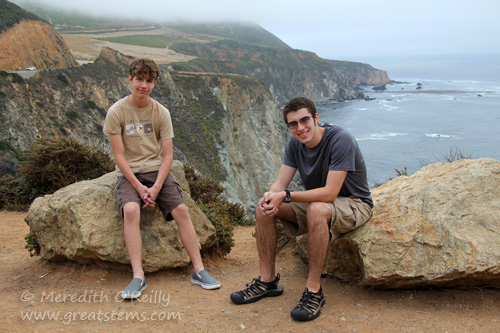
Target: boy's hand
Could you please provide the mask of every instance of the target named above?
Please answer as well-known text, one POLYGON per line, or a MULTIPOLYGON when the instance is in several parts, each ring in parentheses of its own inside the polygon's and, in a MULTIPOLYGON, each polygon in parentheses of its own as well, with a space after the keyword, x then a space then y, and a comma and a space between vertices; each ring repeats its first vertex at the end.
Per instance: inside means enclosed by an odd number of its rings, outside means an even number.
POLYGON ((266 215, 272 217, 273 217, 278 214, 279 208, 279 207, 283 201, 283 200, 279 194, 279 193, 270 192, 266 192, 263 197, 259 200, 258 205, 259 209, 266 215))
POLYGON ((150 207, 154 208, 155 206, 155 200, 152 199, 152 197, 151 190, 147 187, 141 184, 142 185, 138 188, 135 188, 144 204, 142 207, 143 208, 150 207))

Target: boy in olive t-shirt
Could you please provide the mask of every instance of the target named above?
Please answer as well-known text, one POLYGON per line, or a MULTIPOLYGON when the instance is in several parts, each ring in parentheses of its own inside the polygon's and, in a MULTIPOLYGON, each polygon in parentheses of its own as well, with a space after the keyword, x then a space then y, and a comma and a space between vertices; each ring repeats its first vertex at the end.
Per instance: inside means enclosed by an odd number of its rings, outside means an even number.
POLYGON ((202 262, 195 230, 183 198, 182 190, 170 171, 173 160, 173 150, 172 139, 174 135, 169 111, 149 96, 159 79, 159 66, 151 59, 136 59, 131 64, 128 78, 132 88, 132 93, 113 104, 107 112, 103 131, 109 136, 118 174, 117 187, 117 200, 124 219, 124 237, 133 272, 133 279, 120 295, 125 299, 139 298, 146 287, 146 282, 142 265, 142 241, 140 231, 140 216, 141 208, 152 207, 158 205, 167 221, 176 220, 181 240, 191 259, 194 270, 191 281, 205 289, 216 289, 222 285, 205 270, 202 262))

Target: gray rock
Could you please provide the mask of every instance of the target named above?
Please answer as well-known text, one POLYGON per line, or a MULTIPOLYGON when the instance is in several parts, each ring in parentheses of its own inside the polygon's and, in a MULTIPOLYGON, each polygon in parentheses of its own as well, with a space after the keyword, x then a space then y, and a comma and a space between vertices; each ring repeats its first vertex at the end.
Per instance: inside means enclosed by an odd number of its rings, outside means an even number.
MULTIPOLYGON (((330 245, 323 273, 347 280, 357 280, 362 285, 380 288, 442 287, 500 285, 500 162, 492 159, 464 160, 451 163, 437 163, 425 167, 411 176, 401 176, 372 191, 375 207, 373 218, 361 228, 342 236, 330 245)), ((298 240, 301 257, 307 257, 307 236, 298 240)))
MULTIPOLYGON (((113 172, 93 180, 79 182, 59 190, 53 194, 38 198, 32 204, 25 218, 30 227, 30 231, 36 238, 41 248, 41 258, 49 261, 70 260, 85 264, 94 263, 106 266, 129 266, 129 260, 123 237, 123 220, 117 204, 115 190, 117 173, 113 172)), ((143 210, 141 216, 141 231, 143 243, 143 267, 146 272, 152 272, 167 268, 188 266, 190 259, 180 240, 175 221, 166 222, 158 207, 143 210)), ((175 160, 171 169, 184 192, 186 202, 202 249, 211 247, 215 242, 215 228, 190 197, 188 184, 184 177, 183 165, 175 160)))

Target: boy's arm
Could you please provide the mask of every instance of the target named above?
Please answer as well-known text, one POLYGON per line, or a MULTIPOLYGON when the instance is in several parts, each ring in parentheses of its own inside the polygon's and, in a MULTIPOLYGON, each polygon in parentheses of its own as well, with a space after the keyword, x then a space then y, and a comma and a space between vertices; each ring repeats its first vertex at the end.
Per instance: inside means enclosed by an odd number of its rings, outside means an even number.
MULTIPOLYGON (((329 171, 327 178, 326 184, 324 187, 303 191, 291 192, 291 198, 293 202, 334 202, 338 195, 347 174, 347 171, 329 171)), ((291 181, 285 184, 287 186, 282 186, 286 183, 279 183, 277 182, 271 187, 272 191, 266 193, 263 198, 259 202, 259 207, 269 215, 272 216, 277 213, 277 210, 284 200, 286 196, 285 190, 291 181)), ((284 166, 281 167, 280 172, 282 171, 284 166)))
POLYGON ((293 179, 293 178, 297 169, 283 164, 280 168, 278 175, 275 182, 271 186, 268 192, 265 193, 258 203, 258 207, 267 214, 273 214, 273 212, 277 212, 278 207, 280 206, 283 201, 284 197, 280 199, 280 192, 286 193, 284 191, 289 185, 293 179))
POLYGON ((170 172, 173 161, 173 146, 172 139, 165 139, 161 141, 162 154, 163 158, 162 162, 158 171, 158 175, 154 185, 151 189, 151 199, 155 202, 165 180, 170 172))
POLYGON ((152 204, 154 205, 154 201, 152 201, 148 198, 150 195, 150 190, 139 181, 134 174, 125 158, 124 151, 124 147, 121 134, 110 134, 110 140, 115 162, 122 173, 125 177, 131 184, 136 190, 145 204, 143 208, 152 204))
MULTIPOLYGON (((333 202, 335 201, 347 175, 347 171, 329 171, 327 176, 326 185, 322 187, 305 191, 301 191, 293 192, 291 194, 292 201, 299 202, 333 202)), ((285 194, 283 194, 283 199, 285 198, 285 194)))

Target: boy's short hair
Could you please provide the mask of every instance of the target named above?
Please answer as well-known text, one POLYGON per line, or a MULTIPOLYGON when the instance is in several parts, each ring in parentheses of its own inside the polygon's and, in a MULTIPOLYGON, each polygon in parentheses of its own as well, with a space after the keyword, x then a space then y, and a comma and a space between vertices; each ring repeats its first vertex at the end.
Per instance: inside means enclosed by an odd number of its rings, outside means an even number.
POLYGON ((132 78, 136 76, 146 76, 156 81, 159 79, 160 71, 159 67, 154 60, 150 59, 138 58, 133 61, 130 65, 129 71, 132 78))
POLYGON ((317 111, 314 102, 313 102, 309 99, 305 97, 296 97, 294 98, 293 98, 287 103, 283 109, 283 115, 285 123, 288 124, 287 116, 289 112, 292 112, 300 110, 298 109, 306 108, 314 119, 315 116, 317 111))

